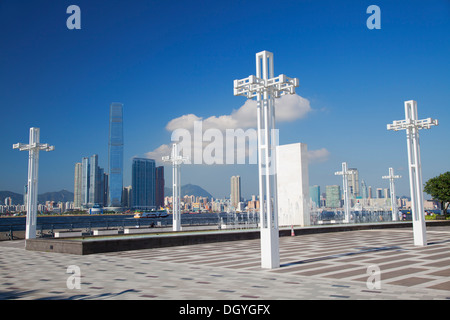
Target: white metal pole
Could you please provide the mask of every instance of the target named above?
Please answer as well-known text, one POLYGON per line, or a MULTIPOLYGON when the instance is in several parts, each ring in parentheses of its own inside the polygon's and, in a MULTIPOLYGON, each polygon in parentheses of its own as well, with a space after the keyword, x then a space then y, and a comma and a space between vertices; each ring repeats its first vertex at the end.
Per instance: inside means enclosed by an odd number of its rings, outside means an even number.
POLYGON ((274 138, 275 121, 274 98, 286 94, 294 94, 296 86, 298 88, 298 79, 294 78, 289 78, 283 75, 274 78, 273 61, 273 54, 267 51, 263 51, 256 54, 256 76, 250 76, 244 79, 234 81, 234 95, 243 95, 249 99, 256 96, 257 102, 258 149, 259 191, 260 213, 261 253, 261 267, 270 269, 279 267, 279 242, 277 197, 276 180, 276 142, 274 138))
POLYGON ((39 150, 51 151, 54 150, 54 146, 50 146, 47 144, 40 144, 40 128, 31 127, 29 133, 29 144, 18 143, 13 145, 13 149, 18 149, 21 151, 28 151, 28 166, 27 195, 27 204, 26 208, 27 212, 25 239, 32 239, 36 238, 37 212, 38 181, 39 159, 39 150))
POLYGON ((405 120, 394 121, 393 123, 387 125, 387 129, 397 131, 406 129, 407 141, 408 163, 410 184, 411 200, 411 205, 413 221, 414 244, 418 246, 427 246, 426 231, 426 227, 424 214, 422 178, 420 153, 419 134, 419 129, 428 129, 432 126, 438 125, 438 121, 430 118, 418 121, 417 102, 413 100, 404 102, 405 110, 405 120))

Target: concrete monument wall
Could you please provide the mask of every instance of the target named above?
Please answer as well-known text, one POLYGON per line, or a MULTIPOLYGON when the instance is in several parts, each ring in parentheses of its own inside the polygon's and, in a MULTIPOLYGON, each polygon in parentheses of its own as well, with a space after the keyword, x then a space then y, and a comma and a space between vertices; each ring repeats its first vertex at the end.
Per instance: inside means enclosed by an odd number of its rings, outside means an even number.
POLYGON ((309 205, 310 201, 309 190, 308 160, 307 149, 307 145, 303 143, 292 144, 277 146, 277 181, 278 203, 278 223, 280 227, 285 226, 310 226, 310 210, 309 205))

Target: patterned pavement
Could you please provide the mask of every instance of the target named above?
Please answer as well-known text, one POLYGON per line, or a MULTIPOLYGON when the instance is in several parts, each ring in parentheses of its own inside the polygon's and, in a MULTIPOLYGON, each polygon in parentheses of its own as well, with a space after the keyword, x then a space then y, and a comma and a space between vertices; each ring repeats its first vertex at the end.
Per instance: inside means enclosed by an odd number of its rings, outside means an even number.
POLYGON ((388 229, 325 233, 280 238, 281 267, 273 270, 260 269, 259 240, 249 240, 119 252, 83 256, 29 251, 24 250, 24 241, 0 241, 0 300, 19 299, 107 299, 196 300, 315 299, 406 299, 450 299, 450 227, 428 227, 428 247, 414 247, 411 229, 388 229), (80 274, 68 272, 68 266, 76 266, 80 274), (79 285, 74 287, 79 278, 79 285))

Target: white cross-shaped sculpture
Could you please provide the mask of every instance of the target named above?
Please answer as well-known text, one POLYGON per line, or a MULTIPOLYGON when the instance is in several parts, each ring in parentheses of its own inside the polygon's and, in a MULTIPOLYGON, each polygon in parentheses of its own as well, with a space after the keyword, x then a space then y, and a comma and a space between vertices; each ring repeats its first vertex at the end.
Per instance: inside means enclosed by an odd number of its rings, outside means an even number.
POLYGON ((427 246, 425 219, 424 216, 423 195, 422 176, 420 153, 419 132, 420 129, 429 129, 433 126, 438 125, 438 120, 433 120, 431 117, 423 120, 418 120, 417 102, 413 100, 405 101, 405 120, 401 120, 395 121, 391 124, 387 124, 387 129, 395 131, 406 130, 407 138, 407 145, 409 169, 411 200, 411 205, 413 220, 414 244, 418 246, 427 246))
POLYGON ((396 200, 395 188, 395 184, 394 180, 402 177, 398 175, 394 175, 394 170, 393 168, 389 168, 389 175, 387 176, 382 176, 383 179, 389 179, 390 181, 390 192, 391 200, 392 216, 392 220, 397 222, 398 218, 398 210, 396 200))
POLYGON ((173 181, 172 207, 173 219, 173 231, 181 231, 181 209, 180 207, 181 203, 180 199, 181 187, 180 182, 181 184, 180 171, 180 165, 188 160, 189 158, 178 155, 178 145, 173 143, 172 148, 172 152, 171 156, 162 157, 163 161, 172 163, 173 173, 172 179, 173 181))
POLYGON ((39 155, 39 151, 54 151, 54 146, 39 143, 40 137, 40 128, 30 127, 29 144, 18 143, 13 145, 13 149, 18 149, 21 151, 29 151, 28 171, 27 194, 27 203, 26 208, 27 214, 25 239, 32 239, 36 238, 37 208, 38 184, 39 155))
POLYGON ((256 54, 256 76, 252 75, 244 79, 238 80, 234 80, 234 96, 245 96, 249 99, 257 97, 258 156, 259 182, 260 219, 261 227, 261 264, 262 268, 278 268, 280 264, 279 253, 279 238, 276 178, 276 148, 277 144, 275 130, 275 116, 274 99, 288 93, 295 94, 295 87, 298 87, 298 78, 290 78, 282 74, 274 78, 273 61, 273 53, 267 51, 263 51, 256 54))
POLYGON ((335 172, 335 175, 342 175, 343 177, 343 182, 344 202, 344 206, 345 214, 344 223, 349 223, 350 221, 350 203, 349 198, 348 181, 348 177, 351 175, 355 174, 357 172, 354 170, 349 170, 347 164, 347 162, 343 162, 342 165, 342 171, 335 172))

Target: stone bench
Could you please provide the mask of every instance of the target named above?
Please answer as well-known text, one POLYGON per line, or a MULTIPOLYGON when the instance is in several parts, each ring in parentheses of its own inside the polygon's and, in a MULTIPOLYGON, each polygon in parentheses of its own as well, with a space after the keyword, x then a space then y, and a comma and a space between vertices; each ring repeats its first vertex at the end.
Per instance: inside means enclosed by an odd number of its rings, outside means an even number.
POLYGON ((56 238, 67 237, 81 237, 82 235, 82 231, 55 231, 54 233, 54 237, 56 238))
POLYGON ((129 234, 146 233, 150 233, 155 232, 155 228, 125 228, 124 230, 124 234, 129 234))
POLYGON ((93 234, 94 236, 107 235, 115 235, 119 233, 119 230, 117 229, 100 229, 98 230, 93 230, 93 234))

